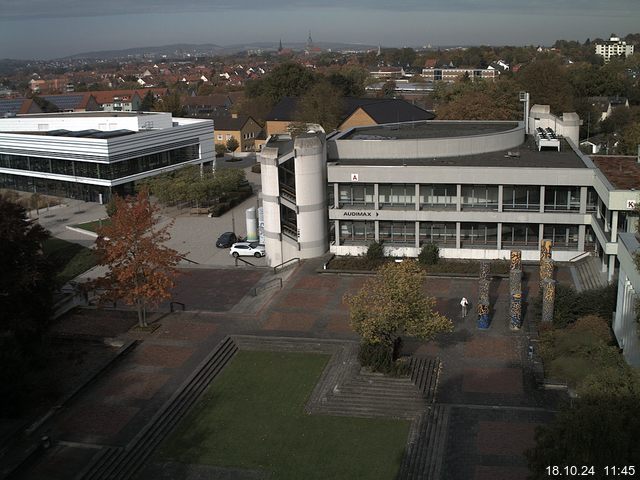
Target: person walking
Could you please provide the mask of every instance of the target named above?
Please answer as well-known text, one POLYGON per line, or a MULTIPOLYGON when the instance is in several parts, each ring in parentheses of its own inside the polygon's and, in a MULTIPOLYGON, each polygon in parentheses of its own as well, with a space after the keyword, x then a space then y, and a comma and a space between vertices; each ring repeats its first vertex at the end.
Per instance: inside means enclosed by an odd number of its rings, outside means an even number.
POLYGON ((467 300, 465 297, 463 297, 460 302, 461 308, 461 314, 462 318, 466 318, 467 314, 468 301, 467 300))

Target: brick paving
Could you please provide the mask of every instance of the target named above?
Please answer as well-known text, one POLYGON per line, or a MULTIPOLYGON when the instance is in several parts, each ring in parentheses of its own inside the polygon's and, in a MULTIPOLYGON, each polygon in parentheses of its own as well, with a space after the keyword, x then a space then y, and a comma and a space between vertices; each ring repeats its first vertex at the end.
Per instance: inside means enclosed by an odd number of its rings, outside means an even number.
MULTIPOLYGON (((269 272, 244 269, 192 270, 180 279, 174 300, 183 302, 191 312, 180 312, 161 317, 159 328, 151 333, 135 333, 126 331, 135 321, 130 312, 85 312, 67 318, 62 324, 65 331, 81 333, 96 331, 103 335, 140 340, 138 346, 43 427, 56 441, 125 446, 151 419, 201 361, 228 334, 241 334, 359 340, 349 326, 348 308, 343 299, 345 294, 356 292, 366 281, 366 276, 322 275, 315 272, 321 261, 306 261, 296 268, 281 290, 269 291, 270 300, 253 313, 234 314, 230 310, 249 299, 251 289, 269 272)), ((526 347, 525 333, 513 333, 508 328, 507 278, 491 281, 492 324, 489 331, 477 331, 473 314, 477 299, 477 279, 428 278, 424 291, 436 297, 436 308, 454 321, 455 331, 428 342, 406 339, 404 354, 440 358, 443 364, 435 403, 450 408, 450 418, 444 437, 442 479, 525 479, 527 472, 523 451, 531 445, 535 426, 553 418, 554 396, 537 390, 523 354, 526 347), (463 295, 471 301, 470 314, 464 319, 460 318, 459 300, 463 295)), ((72 478, 91 457, 81 445, 61 443, 20 472, 19 478, 72 478)), ((537 269, 526 267, 524 288, 530 299, 537 291, 537 269)), ((570 273, 560 270, 558 280, 570 282, 570 273)))

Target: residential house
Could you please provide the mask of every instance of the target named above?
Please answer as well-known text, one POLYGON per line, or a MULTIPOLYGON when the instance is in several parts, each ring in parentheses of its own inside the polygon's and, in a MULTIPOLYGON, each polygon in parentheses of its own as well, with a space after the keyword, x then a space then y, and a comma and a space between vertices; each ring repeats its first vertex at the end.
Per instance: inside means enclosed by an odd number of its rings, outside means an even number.
MULTIPOLYGON (((344 101, 344 115, 337 130, 342 130, 357 126, 367 126, 398 122, 408 122, 433 119, 436 115, 401 99, 389 99, 346 97, 344 101)), ((296 121, 297 98, 291 97, 284 97, 271 111, 266 119, 266 135, 288 133, 291 124, 296 121)))
POLYGON ((621 56, 628 57, 633 55, 634 51, 634 45, 628 44, 620 39, 616 34, 611 34, 610 39, 602 43, 597 43, 595 47, 595 54, 604 58, 605 63, 608 63, 612 57, 617 57, 621 56))
POLYGON ((79 93, 74 93, 55 95, 44 95, 39 97, 54 105, 62 112, 76 112, 99 111, 100 106, 91 92, 87 92, 79 93))
POLYGON ((262 133, 262 128, 252 117, 245 115, 232 114, 231 116, 216 118, 214 122, 215 134, 215 143, 225 145, 229 139, 234 138, 238 141, 239 146, 236 151, 246 152, 255 150, 255 139, 262 133))

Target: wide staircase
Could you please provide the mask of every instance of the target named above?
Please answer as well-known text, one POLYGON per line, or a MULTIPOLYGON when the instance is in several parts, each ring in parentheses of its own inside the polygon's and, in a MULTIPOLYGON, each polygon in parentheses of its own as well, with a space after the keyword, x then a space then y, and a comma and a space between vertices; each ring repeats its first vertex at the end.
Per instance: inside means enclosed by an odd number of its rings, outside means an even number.
POLYGON ((132 478, 152 452, 199 398, 213 379, 221 372, 237 351, 238 347, 231 338, 227 337, 199 366, 194 372, 183 384, 166 404, 126 447, 110 447, 100 450, 88 467, 75 478, 79 480, 124 480, 132 478))
POLYGON ((418 422, 414 422, 405 454, 396 480, 435 480, 440 479, 447 438, 447 433, 451 406, 435 404, 429 410, 423 414, 418 422))
POLYGON ((601 271, 601 259, 593 256, 587 256, 587 257, 578 261, 571 265, 572 275, 576 284, 577 292, 605 287, 608 284, 607 273, 601 271))

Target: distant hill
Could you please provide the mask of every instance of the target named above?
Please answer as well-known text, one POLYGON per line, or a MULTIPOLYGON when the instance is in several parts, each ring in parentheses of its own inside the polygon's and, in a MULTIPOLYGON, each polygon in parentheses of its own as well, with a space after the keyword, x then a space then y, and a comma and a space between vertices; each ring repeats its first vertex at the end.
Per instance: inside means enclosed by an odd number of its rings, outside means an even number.
MULTIPOLYGON (((112 50, 88 52, 76 54, 65 57, 59 60, 82 59, 101 59, 106 60, 119 58, 148 56, 153 57, 161 57, 165 55, 169 57, 192 55, 192 56, 209 55, 222 55, 238 53, 244 51, 261 49, 267 51, 276 51, 279 43, 269 42, 255 42, 253 43, 224 46, 212 44, 178 44, 150 47, 139 47, 120 50, 112 50)), ((364 50, 378 48, 375 46, 369 45, 327 42, 318 42, 313 44, 325 50, 364 50)), ((302 50, 306 47, 306 43, 283 43, 284 48, 290 48, 294 50, 302 50)))

